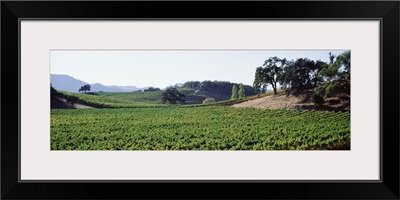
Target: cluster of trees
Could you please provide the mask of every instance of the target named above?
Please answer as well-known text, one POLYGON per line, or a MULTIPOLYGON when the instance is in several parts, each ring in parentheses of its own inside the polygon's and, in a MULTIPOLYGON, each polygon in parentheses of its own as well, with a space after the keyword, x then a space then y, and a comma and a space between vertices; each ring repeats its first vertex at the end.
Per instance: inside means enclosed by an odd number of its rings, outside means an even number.
POLYGON ((78 91, 80 92, 84 92, 87 93, 85 92, 90 91, 91 87, 89 84, 86 84, 82 86, 81 87, 78 91))
POLYGON ((145 92, 152 91, 159 91, 162 89, 155 87, 150 87, 147 89, 142 90, 145 92))
MULTIPOLYGON (((202 82, 198 81, 190 81, 186 82, 181 86, 184 88, 189 88, 197 90, 212 91, 217 92, 221 94, 231 95, 231 93, 233 86, 240 87, 239 84, 232 83, 227 81, 211 81, 207 80, 202 82)), ((247 97, 248 96, 255 95, 256 93, 253 87, 247 85, 243 85, 243 91, 247 97)))
POLYGON ((236 85, 233 85, 232 90, 231 98, 230 98, 231 100, 238 99, 246 97, 245 93, 244 92, 244 88, 243 84, 240 84, 239 87, 239 92, 237 89, 236 85))
POLYGON ((176 104, 178 102, 182 104, 184 104, 186 101, 186 97, 184 93, 179 92, 177 88, 167 88, 162 94, 162 101, 163 103, 176 104))
POLYGON ((286 60, 285 58, 271 57, 264 62, 263 66, 256 68, 255 77, 253 85, 257 93, 264 91, 269 84, 273 89, 276 95, 278 83, 284 88, 286 88, 290 91, 297 90, 301 90, 309 88, 314 88, 315 95, 316 94, 326 98, 339 93, 350 93, 350 51, 346 51, 337 56, 330 54, 329 52, 329 63, 324 62, 319 60, 315 61, 307 58, 300 58, 296 60, 286 60))
POLYGON ((330 60, 326 67, 323 68, 320 73, 321 77, 322 75, 323 83, 318 85, 314 90, 315 94, 316 94, 325 98, 333 96, 342 93, 350 94, 350 74, 351 60, 350 51, 347 51, 335 57, 334 55, 330 54, 329 55, 330 60))

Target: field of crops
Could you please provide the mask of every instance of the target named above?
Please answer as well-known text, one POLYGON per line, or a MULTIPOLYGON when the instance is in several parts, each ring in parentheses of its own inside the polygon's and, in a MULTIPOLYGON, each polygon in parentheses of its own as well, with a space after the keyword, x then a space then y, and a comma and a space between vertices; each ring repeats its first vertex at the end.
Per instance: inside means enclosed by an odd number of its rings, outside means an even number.
MULTIPOLYGON (((106 107, 115 108, 126 108, 149 107, 165 107, 166 105, 161 104, 161 97, 163 91, 153 91, 143 92, 139 91, 133 92, 99 92, 87 94, 83 93, 78 93, 68 92, 62 91, 63 94, 70 96, 79 98, 81 101, 106 107)), ((194 95, 192 90, 184 88, 179 90, 186 95, 186 104, 201 104, 203 100, 208 97, 200 95, 194 95)))
MULTIPOLYGON (((90 109, 63 110, 59 109, 51 110, 51 150, 279 150, 350 149, 350 112, 305 111, 271 110, 248 108, 236 108, 224 106, 191 107, 177 106, 169 107, 141 108, 90 109)), ((122 98, 113 98, 122 102, 113 102, 115 106, 124 101, 133 102, 122 98)), ((86 95, 95 98, 97 95, 86 95)))

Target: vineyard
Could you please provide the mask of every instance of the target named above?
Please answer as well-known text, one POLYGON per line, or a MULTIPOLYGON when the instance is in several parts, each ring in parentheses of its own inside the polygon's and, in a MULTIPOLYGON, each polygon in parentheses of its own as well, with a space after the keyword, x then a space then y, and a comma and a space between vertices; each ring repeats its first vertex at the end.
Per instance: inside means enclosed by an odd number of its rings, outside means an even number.
POLYGON ((316 150, 339 149, 350 149, 350 112, 309 111, 271 110, 249 108, 235 108, 227 106, 204 106, 200 107, 180 106, 165 106, 153 102, 135 101, 129 100, 130 96, 116 98, 116 94, 107 96, 106 94, 92 95, 74 94, 78 96, 83 95, 85 101, 100 101, 105 105, 120 107, 131 107, 135 108, 91 109, 66 110, 58 109, 51 110, 51 150, 316 150))
MULTIPOLYGON (((64 95, 77 98, 82 101, 91 104, 95 104, 103 107, 114 108, 126 108, 149 107, 166 107, 166 105, 161 104, 161 96, 163 91, 153 91, 143 92, 139 91, 133 92, 99 92, 87 94, 81 93, 77 93, 61 91, 64 95)), ((179 90, 186 95, 186 104, 201 104, 203 100, 207 98, 207 96, 193 94, 194 90, 184 88, 179 90)))

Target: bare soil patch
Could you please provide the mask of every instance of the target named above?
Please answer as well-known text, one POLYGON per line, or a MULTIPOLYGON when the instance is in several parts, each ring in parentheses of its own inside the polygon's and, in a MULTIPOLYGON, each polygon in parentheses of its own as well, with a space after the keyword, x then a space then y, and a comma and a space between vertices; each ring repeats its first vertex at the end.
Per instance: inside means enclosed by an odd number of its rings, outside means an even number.
POLYGON ((277 95, 271 95, 256 99, 232 105, 234 107, 248 107, 270 109, 274 109, 297 110, 319 110, 340 111, 350 111, 350 97, 346 98, 339 99, 338 97, 334 97, 326 99, 324 104, 320 107, 316 108, 312 102, 311 103, 310 97, 313 92, 312 90, 308 90, 298 94, 292 94, 287 96, 285 93, 275 94, 277 95))

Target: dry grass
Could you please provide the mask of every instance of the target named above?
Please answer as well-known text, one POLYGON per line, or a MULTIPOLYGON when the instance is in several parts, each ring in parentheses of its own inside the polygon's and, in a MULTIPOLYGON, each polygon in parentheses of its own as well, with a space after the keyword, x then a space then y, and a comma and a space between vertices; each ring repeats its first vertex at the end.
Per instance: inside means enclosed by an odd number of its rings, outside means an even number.
MULTIPOLYGON (((235 107, 249 107, 271 109, 275 109, 298 110, 312 110, 316 108, 309 98, 313 92, 312 88, 296 95, 291 94, 287 96, 284 91, 282 91, 276 95, 270 94, 257 98, 237 103, 231 106, 235 107)), ((340 96, 333 97, 325 100, 325 102, 322 107, 318 108, 320 110, 343 111, 350 111, 350 96, 346 94, 340 94, 340 96)))

